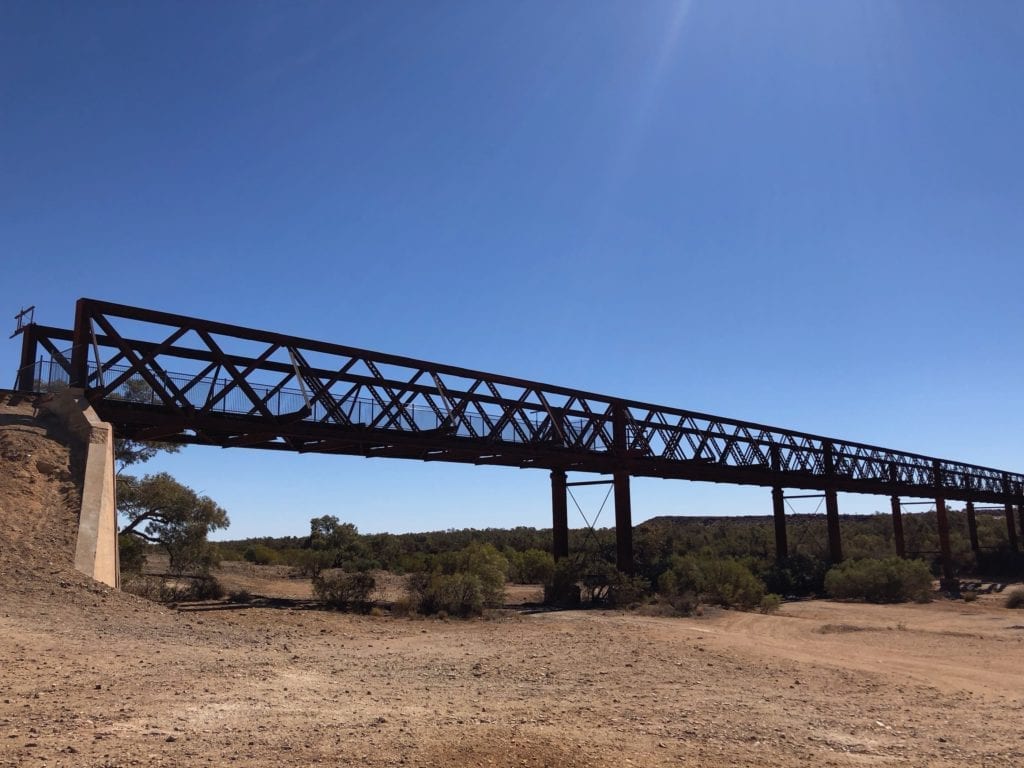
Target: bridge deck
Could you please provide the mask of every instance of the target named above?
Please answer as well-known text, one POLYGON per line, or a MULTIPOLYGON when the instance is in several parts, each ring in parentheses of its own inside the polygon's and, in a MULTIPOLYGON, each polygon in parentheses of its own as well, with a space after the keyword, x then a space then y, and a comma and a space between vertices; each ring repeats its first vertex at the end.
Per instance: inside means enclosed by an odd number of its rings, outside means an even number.
POLYGON ((25 326, 19 389, 37 389, 60 381, 84 388, 98 413, 125 436, 212 445, 516 466, 794 488, 1019 504, 1024 476, 995 469, 807 433, 275 333, 82 298, 71 330, 33 324, 25 326), (36 362, 41 347, 50 359, 36 362))

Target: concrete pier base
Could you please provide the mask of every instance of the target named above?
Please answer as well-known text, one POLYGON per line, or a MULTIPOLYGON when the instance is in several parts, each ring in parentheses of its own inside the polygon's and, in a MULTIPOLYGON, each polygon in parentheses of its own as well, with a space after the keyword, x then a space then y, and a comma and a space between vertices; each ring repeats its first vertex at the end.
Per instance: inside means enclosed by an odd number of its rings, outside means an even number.
POLYGON ((116 509, 116 476, 114 454, 114 435, 112 426, 101 420, 84 397, 81 390, 69 388, 58 393, 40 407, 60 418, 84 455, 85 464, 82 476, 82 496, 74 568, 94 579, 115 588, 119 588, 119 564, 116 509))

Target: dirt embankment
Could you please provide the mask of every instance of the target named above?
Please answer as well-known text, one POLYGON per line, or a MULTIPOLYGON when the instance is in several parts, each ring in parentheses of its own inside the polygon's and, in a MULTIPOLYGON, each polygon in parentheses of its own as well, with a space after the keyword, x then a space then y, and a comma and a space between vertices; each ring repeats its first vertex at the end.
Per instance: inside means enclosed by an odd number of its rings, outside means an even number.
MULTIPOLYGON (((0 766, 424 766, 837 766, 1021 766, 1024 759, 1024 613, 1008 611, 994 595, 969 603, 866 607, 820 601, 788 604, 773 616, 714 611, 695 619, 650 618, 617 612, 503 613, 489 619, 465 622, 348 616, 301 607, 251 607, 212 603, 171 610, 108 589, 71 571, 77 499, 67 452, 27 410, 0 410, 0 766)), ((249 591, 266 594, 290 587, 277 571, 246 567, 231 574, 249 591)))

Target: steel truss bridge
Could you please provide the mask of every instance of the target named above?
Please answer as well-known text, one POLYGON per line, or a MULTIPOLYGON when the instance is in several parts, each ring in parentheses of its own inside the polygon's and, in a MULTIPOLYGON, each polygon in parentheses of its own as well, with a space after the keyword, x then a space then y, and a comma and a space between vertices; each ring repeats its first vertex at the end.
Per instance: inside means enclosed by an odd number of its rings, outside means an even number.
POLYGON ((555 557, 568 554, 566 472, 610 474, 614 490, 618 566, 632 571, 632 533, 629 480, 633 476, 766 486, 772 488, 777 554, 787 556, 784 488, 824 494, 831 558, 843 559, 836 492, 890 495, 897 552, 904 555, 900 497, 934 499, 946 578, 952 578, 945 501, 965 501, 974 542, 974 502, 1003 505, 1012 547, 1017 547, 1014 505, 1024 530, 1024 475, 955 461, 457 367, 201 319, 89 299, 78 300, 72 329, 43 326, 18 316, 23 351, 16 389, 36 392, 58 383, 82 389, 101 418, 113 424, 118 435, 140 440, 549 469, 551 473, 555 557))

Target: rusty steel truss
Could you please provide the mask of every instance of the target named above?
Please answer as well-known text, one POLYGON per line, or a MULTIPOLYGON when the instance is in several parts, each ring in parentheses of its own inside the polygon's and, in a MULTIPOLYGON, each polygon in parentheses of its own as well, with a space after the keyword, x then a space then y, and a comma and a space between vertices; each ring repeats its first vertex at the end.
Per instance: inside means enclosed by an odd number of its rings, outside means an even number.
POLYGON ((830 491, 838 491, 999 503, 1019 503, 1024 482, 1021 474, 859 443, 356 348, 96 300, 81 299, 71 331, 32 323, 24 327, 19 389, 36 389, 40 379, 58 379, 83 389, 98 413, 123 435, 134 438, 210 445, 514 466, 830 491))

